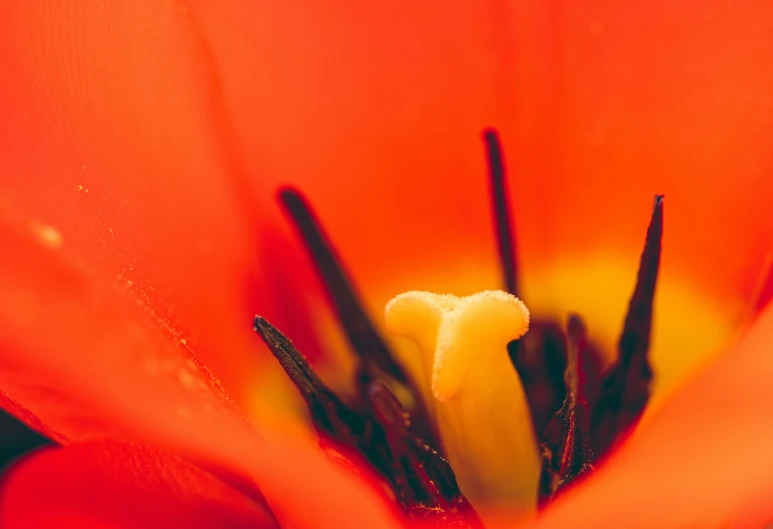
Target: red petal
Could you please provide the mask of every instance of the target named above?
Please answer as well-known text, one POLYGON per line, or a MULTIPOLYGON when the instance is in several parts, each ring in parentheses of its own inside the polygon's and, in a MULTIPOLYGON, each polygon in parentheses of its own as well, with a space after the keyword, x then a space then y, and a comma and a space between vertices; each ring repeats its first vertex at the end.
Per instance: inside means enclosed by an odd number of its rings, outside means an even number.
POLYGON ((79 527, 83 524, 96 527, 166 529, 172 527, 187 529, 219 527, 253 529, 277 527, 271 515, 261 507, 201 469, 161 451, 136 445, 110 442, 97 442, 65 448, 44 449, 25 459, 12 470, 5 481, 0 498, 0 526, 7 529, 41 527, 79 527))
POLYGON ((45 2, 3 2, 0 8, 0 147, 0 212, 54 228, 61 236, 62 247, 90 266, 128 286, 215 369, 242 402, 258 367, 251 334, 252 311, 247 309, 248 279, 255 266, 255 238, 234 194, 233 181, 241 169, 228 144, 229 134, 220 101, 217 78, 204 41, 179 2, 144 0, 129 2, 82 0, 54 0, 45 2))
POLYGON ((759 527, 773 520, 770 495, 773 485, 773 460, 770 456, 770 448, 773 444, 773 421, 769 420, 771 413, 770 382, 773 378, 773 357, 770 352, 773 341, 773 305, 769 305, 745 337, 738 344, 692 380, 661 409, 595 476, 549 510, 541 527, 613 528, 631 526, 670 528, 693 527, 719 527, 731 521, 731 527, 759 527), (744 525, 744 520, 757 524, 744 525))
POLYGON ((380 497, 363 480, 331 464, 311 445, 280 433, 267 432, 261 437, 240 417, 217 384, 192 354, 147 307, 111 281, 100 281, 96 272, 85 276, 81 264, 71 261, 63 249, 46 247, 26 226, 14 228, 0 221, 0 240, 11 259, 0 260, 0 387, 15 401, 1 400, 28 423, 66 442, 105 438, 135 440, 179 454, 223 475, 258 485, 281 523, 314 528, 336 526, 361 517, 377 520, 381 527, 391 527, 394 519, 380 497))

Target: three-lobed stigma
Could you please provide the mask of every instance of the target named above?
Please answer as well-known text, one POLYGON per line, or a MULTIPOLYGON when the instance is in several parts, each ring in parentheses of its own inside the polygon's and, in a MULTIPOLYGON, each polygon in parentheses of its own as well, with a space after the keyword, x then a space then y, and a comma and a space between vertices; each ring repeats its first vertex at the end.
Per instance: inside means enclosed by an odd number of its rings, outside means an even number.
POLYGON ((540 468, 537 445, 522 385, 507 353, 507 344, 528 331, 529 313, 525 305, 513 295, 500 291, 485 291, 462 298, 425 292, 410 292, 396 296, 386 307, 387 328, 394 334, 408 338, 416 343, 423 361, 423 371, 412 373, 414 379, 430 388, 437 425, 444 450, 455 473, 461 489, 474 505, 511 511, 522 517, 532 514, 536 508, 537 486, 540 468))

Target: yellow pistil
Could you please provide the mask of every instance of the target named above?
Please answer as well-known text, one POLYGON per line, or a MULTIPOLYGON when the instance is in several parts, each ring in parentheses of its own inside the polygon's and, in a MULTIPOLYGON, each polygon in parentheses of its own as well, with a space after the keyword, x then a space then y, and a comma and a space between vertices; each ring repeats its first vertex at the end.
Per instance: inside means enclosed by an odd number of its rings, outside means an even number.
POLYGON ((523 388, 506 350, 507 342, 522 336, 528 330, 529 312, 523 303, 512 295, 499 291, 486 291, 462 298, 425 292, 408 292, 391 299, 386 308, 387 327, 393 334, 411 339, 419 346, 420 356, 405 365, 421 385, 430 410, 434 411, 444 450, 455 473, 461 490, 482 515, 500 509, 519 510, 525 517, 535 511, 540 465, 537 445, 523 388))

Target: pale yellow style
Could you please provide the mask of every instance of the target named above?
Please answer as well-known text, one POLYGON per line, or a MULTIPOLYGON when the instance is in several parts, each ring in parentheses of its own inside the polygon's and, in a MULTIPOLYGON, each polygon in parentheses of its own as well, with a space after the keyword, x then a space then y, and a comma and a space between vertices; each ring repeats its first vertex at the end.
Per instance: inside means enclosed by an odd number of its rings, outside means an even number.
POLYGON ((508 342, 521 336, 528 330, 529 312, 523 303, 512 295, 499 291, 486 291, 462 298, 425 292, 408 292, 391 299, 386 308, 387 328, 394 334, 411 339, 418 345, 419 352, 406 366, 420 383, 429 407, 434 413, 444 450, 464 494, 482 515, 502 509, 517 510, 524 516, 532 515, 536 508, 540 461, 527 403, 520 380, 509 358, 506 347, 508 342))

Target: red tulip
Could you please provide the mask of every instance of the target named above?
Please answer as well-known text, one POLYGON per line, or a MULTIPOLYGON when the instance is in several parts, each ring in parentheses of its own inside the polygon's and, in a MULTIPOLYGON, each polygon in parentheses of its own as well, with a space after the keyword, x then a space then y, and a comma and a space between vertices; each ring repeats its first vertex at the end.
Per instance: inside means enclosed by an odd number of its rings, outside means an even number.
POLYGON ((546 527, 760 525, 773 516, 765 501, 773 486, 773 469, 764 454, 772 439, 763 387, 773 370, 765 351, 773 333, 770 308, 756 317, 770 295, 770 180, 773 7, 759 0, 728 4, 713 0, 611 5, 596 1, 577 7, 548 2, 431 2, 418 5, 306 2, 284 3, 45 0, 0 6, 0 101, 3 111, 0 163, 0 405, 63 446, 31 455, 8 474, 0 498, 0 526, 147 527, 261 527, 398 526, 400 518, 369 471, 329 460, 295 416, 302 406, 251 329, 248 318, 257 310, 282 328, 338 390, 352 373, 331 373, 348 350, 316 279, 273 202, 277 187, 290 182, 309 196, 374 314, 401 291, 417 289, 467 294, 500 286, 479 132, 493 123, 500 129, 510 164, 522 294, 534 318, 563 321, 570 310, 583 315, 590 338, 612 362, 644 237, 647 199, 664 192, 668 206, 651 350, 656 387, 642 426, 597 471, 547 508, 541 521, 546 527))

